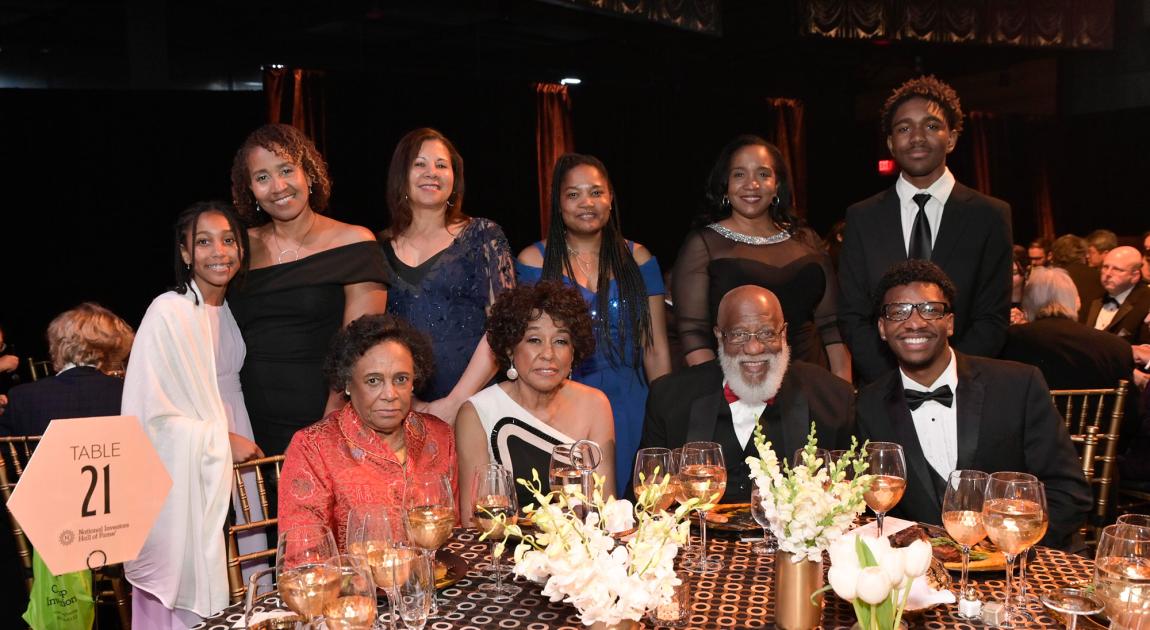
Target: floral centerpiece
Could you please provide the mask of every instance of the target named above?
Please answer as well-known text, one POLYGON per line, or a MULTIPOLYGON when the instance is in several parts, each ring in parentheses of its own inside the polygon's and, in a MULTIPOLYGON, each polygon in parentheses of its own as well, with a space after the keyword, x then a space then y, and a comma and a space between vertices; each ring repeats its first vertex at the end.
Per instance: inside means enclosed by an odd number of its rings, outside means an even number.
POLYGON ((831 566, 827 573, 830 586, 838 596, 852 603, 861 630, 893 630, 899 627, 903 613, 909 599, 913 581, 928 571, 932 557, 931 544, 924 540, 916 540, 909 546, 901 549, 892 547, 887 537, 867 537, 851 534, 840 538, 829 547, 831 566))
POLYGON ((786 461, 781 463, 758 426, 754 432, 754 444, 759 456, 747 458, 751 478, 757 488, 762 509, 780 548, 775 557, 774 595, 776 604, 775 625, 784 630, 804 630, 817 627, 821 621, 821 598, 823 590, 822 553, 841 536, 865 508, 864 493, 870 487, 872 476, 864 474, 868 464, 862 458, 857 440, 852 439, 852 448, 836 461, 828 462, 818 456, 815 426, 813 422, 799 464, 790 467, 786 461))
POLYGON ((821 561, 822 553, 849 528, 855 519, 865 508, 864 492, 870 488, 872 476, 863 474, 868 466, 854 437, 851 449, 836 461, 827 463, 817 456, 816 427, 812 424, 800 464, 792 467, 785 461, 780 463, 769 442, 765 440, 760 428, 756 427, 753 440, 759 457, 747 457, 751 478, 758 488, 770 530, 778 540, 779 550, 793 554, 793 562, 804 560, 821 561))
POLYGON ((689 523, 685 518, 696 502, 693 498, 671 513, 653 507, 668 488, 671 476, 666 474, 660 484, 651 484, 637 499, 638 505, 611 497, 604 498, 604 478, 595 474, 591 498, 577 492, 569 496, 558 492, 544 493, 537 471, 532 470, 532 481, 516 480, 531 492, 538 504, 525 506, 524 511, 538 533, 526 535, 518 525, 505 525, 508 533, 521 539, 514 552, 514 573, 544 584, 542 594, 554 601, 567 601, 578 609, 581 621, 586 625, 601 623, 608 626, 641 619, 646 612, 671 601, 675 587, 681 583, 674 570, 674 560, 680 548, 688 539, 689 523))

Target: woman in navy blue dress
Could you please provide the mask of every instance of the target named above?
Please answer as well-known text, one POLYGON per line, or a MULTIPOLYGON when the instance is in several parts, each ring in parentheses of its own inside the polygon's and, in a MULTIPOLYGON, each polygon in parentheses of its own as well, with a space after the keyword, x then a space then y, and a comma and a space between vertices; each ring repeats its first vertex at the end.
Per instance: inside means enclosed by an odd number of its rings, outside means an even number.
POLYGON ((551 218, 547 239, 522 250, 515 268, 520 282, 534 282, 542 279, 560 279, 579 288, 590 307, 596 335, 596 352, 573 370, 572 379, 602 390, 610 401, 615 420, 617 491, 620 497, 627 484, 641 435, 648 382, 671 371, 663 305, 664 284, 657 261, 645 247, 622 237, 618 212, 613 204, 614 192, 604 164, 595 157, 568 153, 557 160, 552 177, 551 218))

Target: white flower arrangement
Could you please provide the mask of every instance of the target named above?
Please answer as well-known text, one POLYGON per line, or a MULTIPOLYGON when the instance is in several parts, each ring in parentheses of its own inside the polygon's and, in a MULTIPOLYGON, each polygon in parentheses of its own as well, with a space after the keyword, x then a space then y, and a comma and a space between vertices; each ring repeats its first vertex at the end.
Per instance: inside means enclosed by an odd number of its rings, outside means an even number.
POLYGON ((913 581, 928 571, 932 558, 931 543, 920 539, 905 548, 892 548, 887 537, 864 537, 853 533, 837 539, 828 550, 831 560, 828 576, 829 587, 840 597, 852 603, 860 626, 864 630, 893 630, 899 627, 903 613, 909 599, 913 581))
MULTIPOLYGON (((653 509, 653 505, 669 484, 670 475, 641 495, 637 507, 627 500, 603 499, 604 477, 594 475, 594 489, 590 500, 579 492, 569 498, 558 492, 544 493, 537 471, 532 470, 532 481, 516 480, 533 494, 540 506, 530 505, 523 508, 539 533, 526 536, 518 525, 505 525, 508 533, 521 539, 514 552, 514 573, 537 582, 545 581, 542 593, 553 601, 568 601, 578 609, 582 623, 589 626, 597 622, 612 625, 627 620, 639 621, 646 612, 671 601, 675 587, 681 583, 674 570, 674 561, 679 549, 688 539, 690 524, 685 518, 696 502, 693 498, 677 508, 674 513, 653 509), (590 508, 582 519, 570 508, 571 504, 590 508), (633 530, 623 544, 615 535, 633 530)), ((502 552, 502 542, 495 552, 502 552)))
POLYGON ((836 462, 825 462, 816 456, 817 444, 813 422, 802 457, 803 463, 792 467, 785 461, 781 464, 758 426, 755 430, 754 443, 759 455, 747 457, 751 478, 757 486, 770 529, 777 539, 780 550, 792 553, 794 563, 806 559, 816 562, 821 561, 823 551, 842 536, 865 507, 864 492, 870 487, 872 476, 863 474, 867 467, 856 439, 852 439, 852 448, 836 462), (853 479, 846 479, 848 470, 852 471, 853 479))

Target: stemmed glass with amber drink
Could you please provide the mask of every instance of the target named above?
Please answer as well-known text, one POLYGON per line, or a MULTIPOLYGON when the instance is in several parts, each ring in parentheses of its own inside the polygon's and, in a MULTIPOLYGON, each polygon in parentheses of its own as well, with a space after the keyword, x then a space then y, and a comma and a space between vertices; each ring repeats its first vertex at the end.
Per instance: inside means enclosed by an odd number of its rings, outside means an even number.
POLYGON ((1099 538, 1095 561, 1094 593, 1103 605, 1111 624, 1111 628, 1124 630, 1150 627, 1150 528, 1129 524, 1114 524, 1104 528, 1099 538))
MULTIPOLYGON (((408 541, 414 546, 420 548, 434 579, 435 571, 435 553, 450 537, 456 521, 456 506, 449 477, 442 473, 416 473, 406 483, 404 497, 404 520, 408 541)), ((432 616, 437 616, 439 612, 437 598, 432 598, 432 616)))
POLYGON ((667 510, 675 500, 678 492, 678 480, 672 471, 672 450, 660 447, 640 448, 636 455, 633 476, 633 484, 634 494, 637 499, 650 489, 660 485, 668 475, 672 475, 665 489, 658 497, 654 497, 653 510, 667 510))
POLYGON ((499 464, 486 464, 475 467, 472 483, 473 524, 482 532, 486 533, 491 548, 492 560, 493 582, 480 584, 480 591, 488 593, 492 599, 512 597, 520 593, 522 588, 513 584, 504 584, 499 556, 494 552, 498 542, 506 539, 505 525, 512 525, 517 522, 518 510, 515 483, 511 471, 499 464))
POLYGON ((341 573, 336 561, 338 553, 334 538, 329 528, 323 525, 302 525, 280 533, 277 546, 276 579, 282 600, 293 611, 314 626, 322 616, 327 605, 338 598, 340 591, 341 573))
POLYGON ((884 515, 898 504, 904 494, 906 486, 906 471, 905 458, 902 446, 896 443, 886 442, 869 442, 864 449, 868 464, 867 474, 872 475, 871 487, 864 494, 865 502, 877 515, 877 537, 882 537, 884 515))
POLYGON ((339 587, 336 598, 328 602, 324 608, 324 624, 328 630, 372 630, 376 617, 376 588, 372 575, 372 570, 362 557, 349 555, 338 555, 332 561, 340 575, 339 587))
POLYGON ((986 488, 983 509, 984 524, 989 538, 1005 556, 1007 563, 1005 595, 1003 603, 1006 628, 1012 626, 1010 610, 1014 564, 1017 556, 1036 544, 1045 535, 1049 518, 1043 484, 1030 475, 1024 473, 998 472, 990 475, 986 488))
POLYGON ((348 518, 346 541, 348 555, 359 558, 365 563, 371 572, 375 585, 386 593, 392 603, 393 620, 396 613, 395 608, 394 574, 397 570, 402 574, 410 571, 413 564, 423 560, 413 549, 401 548, 398 544, 406 540, 400 508, 381 504, 368 505, 352 506, 348 518))
MULTIPOLYGON (((973 470, 954 470, 949 475, 942 505, 942 522, 948 534, 962 549, 962 569, 958 600, 970 599, 967 591, 970 551, 972 546, 982 541, 987 536, 983 518, 984 497, 988 476, 985 472, 973 470)), ((960 605, 958 615, 965 617, 960 605)))
POLYGON ((727 478, 725 464, 721 446, 714 442, 688 442, 682 448, 679 472, 679 502, 684 503, 691 498, 699 501, 695 508, 699 515, 700 531, 700 549, 696 559, 683 563, 687 569, 694 572, 711 572, 720 570, 723 565, 719 558, 707 558, 707 513, 714 508, 724 494, 727 478))

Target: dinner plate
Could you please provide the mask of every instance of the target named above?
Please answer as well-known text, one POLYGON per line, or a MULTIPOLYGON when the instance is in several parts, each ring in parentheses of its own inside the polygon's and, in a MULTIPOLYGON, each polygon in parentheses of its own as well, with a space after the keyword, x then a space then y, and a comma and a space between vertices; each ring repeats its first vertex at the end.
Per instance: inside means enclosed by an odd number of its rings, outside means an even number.
POLYGON ((436 589, 443 589, 456 583, 466 575, 468 570, 467 560, 447 549, 438 549, 436 553, 436 589))
MULTIPOLYGON (((969 564, 969 570, 973 572, 1003 571, 1008 567, 1004 554, 996 549, 989 540, 985 540, 971 548, 972 553, 979 552, 987 554, 986 558, 979 560, 972 559, 969 564)), ((944 528, 929 524, 920 524, 931 538, 944 537, 950 539, 944 528)), ((954 571, 961 571, 963 563, 959 562, 947 562, 942 564, 946 569, 954 571)))
MULTIPOLYGON (((736 503, 734 504, 720 504, 708 512, 707 526, 709 531, 750 532, 751 531, 762 532, 762 529, 752 517, 749 503, 736 503)), ((698 526, 698 512, 691 512, 691 518, 693 523, 698 526)))

